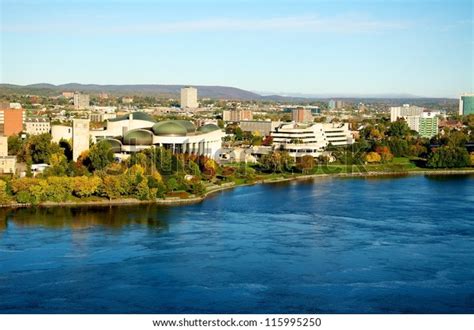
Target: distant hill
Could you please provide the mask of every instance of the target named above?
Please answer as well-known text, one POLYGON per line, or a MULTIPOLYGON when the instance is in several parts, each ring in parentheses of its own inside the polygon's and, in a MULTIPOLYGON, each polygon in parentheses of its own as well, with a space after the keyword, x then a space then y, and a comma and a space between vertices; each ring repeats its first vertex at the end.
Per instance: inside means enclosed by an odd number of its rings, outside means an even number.
MULTIPOLYGON (((180 94, 180 89, 187 85, 157 85, 153 84, 139 85, 111 85, 83 84, 73 83, 58 85, 42 83, 23 86, 10 84, 0 84, 0 92, 7 93, 16 93, 33 94, 49 96, 56 95, 66 91, 77 91, 89 93, 98 93, 103 92, 118 95, 132 95, 155 96, 176 97, 180 94)), ((197 85, 198 93, 200 98, 226 99, 245 100, 256 100, 263 99, 261 95, 238 88, 222 86, 201 86, 197 85)))
MULTIPOLYGON (((409 94, 365 94, 367 95, 336 94, 332 95, 324 94, 272 94, 264 92, 253 92, 233 87, 221 86, 208 86, 192 85, 198 89, 198 96, 201 98, 224 99, 229 100, 251 100, 270 101, 294 103, 302 103, 314 101, 327 101, 330 99, 336 99, 345 100, 349 102, 363 102, 393 104, 411 103, 415 104, 438 103, 452 103, 458 101, 454 99, 421 97, 409 94)), ((104 92, 117 96, 131 95, 146 96, 171 97, 179 98, 180 89, 187 85, 168 85, 150 84, 128 85, 110 85, 88 84, 71 83, 59 85, 43 83, 39 83, 24 86, 11 84, 0 84, 0 95, 17 94, 25 94, 47 96, 56 96, 65 91, 73 92, 78 91, 92 94, 104 92)))

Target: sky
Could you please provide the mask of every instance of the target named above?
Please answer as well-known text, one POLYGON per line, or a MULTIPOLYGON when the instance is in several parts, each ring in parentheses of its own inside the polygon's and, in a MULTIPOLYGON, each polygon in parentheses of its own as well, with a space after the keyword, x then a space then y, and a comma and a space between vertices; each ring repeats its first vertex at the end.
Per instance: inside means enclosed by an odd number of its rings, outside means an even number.
POLYGON ((460 93, 473 91, 474 79, 473 65, 474 51, 473 24, 474 14, 472 0, 348 0, 227 1, 209 0, 205 1, 91 0, 1 0, 0 82, 25 85, 34 83, 159 84, 214 85, 231 86, 259 92, 344 95, 397 94, 405 93, 430 97, 457 97, 460 93))

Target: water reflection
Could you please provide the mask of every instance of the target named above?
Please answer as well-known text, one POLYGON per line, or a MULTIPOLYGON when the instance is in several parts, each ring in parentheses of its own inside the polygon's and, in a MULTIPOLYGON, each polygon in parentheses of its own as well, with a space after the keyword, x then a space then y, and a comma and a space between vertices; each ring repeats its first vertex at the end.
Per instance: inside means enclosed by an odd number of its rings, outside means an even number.
POLYGON ((17 227, 42 227, 54 229, 55 228, 60 229, 64 228, 81 229, 97 226, 112 229, 120 229, 127 226, 134 225, 138 225, 165 230, 169 227, 167 219, 169 212, 169 208, 153 205, 141 205, 137 206, 83 207, 47 207, 23 208, 14 210, 10 209, 0 209, 0 230, 6 230, 10 223, 17 227))
POLYGON ((441 175, 432 174, 428 175, 425 175, 425 178, 432 181, 448 182, 457 181, 464 181, 467 179, 473 179, 474 175, 472 174, 468 174, 448 175, 441 175))

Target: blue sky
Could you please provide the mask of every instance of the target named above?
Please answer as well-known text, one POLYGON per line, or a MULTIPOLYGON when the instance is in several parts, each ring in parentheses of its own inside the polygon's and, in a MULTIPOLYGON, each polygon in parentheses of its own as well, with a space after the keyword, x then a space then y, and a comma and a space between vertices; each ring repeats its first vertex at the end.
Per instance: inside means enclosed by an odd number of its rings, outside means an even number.
POLYGON ((426 0, 294 1, 181 1, 70 0, 66 1, 1 0, 1 82, 20 84, 44 82, 57 84, 72 82, 108 84, 137 84, 146 83, 171 84, 224 85, 259 91, 318 94, 358 94, 409 93, 422 96, 454 97, 463 92, 473 92, 474 79, 473 6, 471 0, 430 1, 426 0))

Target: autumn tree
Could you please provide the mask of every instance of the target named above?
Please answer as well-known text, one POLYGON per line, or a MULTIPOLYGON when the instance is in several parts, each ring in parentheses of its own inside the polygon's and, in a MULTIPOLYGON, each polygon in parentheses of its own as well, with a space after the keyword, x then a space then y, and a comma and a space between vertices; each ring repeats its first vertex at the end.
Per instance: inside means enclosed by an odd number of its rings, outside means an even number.
POLYGON ((121 184, 121 181, 119 176, 118 176, 109 175, 104 177, 102 183, 99 188, 102 193, 102 195, 108 198, 110 199, 108 200, 116 199, 120 198, 123 192, 123 188, 121 184))
POLYGON ((262 141, 262 145, 265 146, 271 146, 273 142, 273 137, 269 135, 270 136, 266 136, 262 141))
POLYGON ((67 174, 68 166, 67 158, 66 157, 63 152, 57 152, 53 154, 50 157, 49 163, 50 167, 46 168, 44 172, 45 177, 46 176, 63 176, 67 174))
POLYGON ((393 159, 393 155, 391 152, 389 147, 385 146, 377 146, 375 150, 381 157, 382 162, 389 162, 393 159))
POLYGON ((261 160, 261 164, 264 170, 276 173, 281 173, 285 171, 290 171, 294 165, 294 161, 292 157, 288 153, 284 151, 275 151, 271 153, 263 156, 261 160))
POLYGON ((80 176, 78 177, 74 177, 72 182, 73 192, 76 196, 81 197, 88 197, 98 192, 98 190, 102 182, 101 177, 94 176, 90 177, 84 176, 80 176))
POLYGON ((380 163, 382 159, 380 155, 376 152, 370 152, 366 155, 365 159, 367 163, 380 163))
POLYGON ((310 155, 305 155, 303 156, 298 158, 296 164, 297 169, 303 173, 308 173, 315 167, 316 163, 314 157, 310 155))

